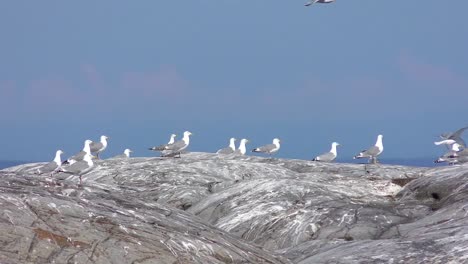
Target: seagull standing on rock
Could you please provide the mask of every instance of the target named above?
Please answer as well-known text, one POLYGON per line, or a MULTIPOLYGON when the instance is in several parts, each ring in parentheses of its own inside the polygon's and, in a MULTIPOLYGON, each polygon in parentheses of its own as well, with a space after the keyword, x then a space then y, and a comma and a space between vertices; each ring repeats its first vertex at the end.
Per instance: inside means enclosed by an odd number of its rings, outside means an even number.
POLYGON ((57 172, 60 172, 73 175, 79 176, 80 182, 81 185, 82 183, 82 176, 92 170, 94 166, 94 164, 92 160, 92 156, 90 154, 86 154, 83 159, 83 160, 76 162, 67 167, 59 169, 57 172))
POLYGON ((362 151, 357 155, 353 157, 353 159, 368 158, 369 158, 369 161, 373 163, 377 163, 377 156, 378 156, 382 153, 384 148, 383 145, 382 138, 383 140, 383 135, 378 135, 377 139, 376 144, 368 149, 362 151))
POLYGON ((61 156, 64 152, 61 150, 57 150, 56 153, 54 160, 46 164, 37 170, 37 174, 49 173, 53 174, 52 173, 61 168, 62 163, 61 158, 61 156))
POLYGON ((234 138, 230 138, 230 143, 228 147, 224 148, 221 149, 216 152, 218 154, 230 154, 234 153, 236 149, 235 147, 235 143, 236 139, 234 138))
POLYGON ((90 145, 90 149, 91 153, 96 153, 96 156, 99 160, 99 154, 106 149, 108 144, 107 141, 108 137, 104 135, 102 135, 100 139, 100 142, 92 142, 90 145))
POLYGON ((264 146, 258 147, 253 149, 252 152, 263 153, 265 153, 271 156, 272 155, 276 153, 280 148, 280 139, 276 138, 274 138, 272 144, 269 144, 264 146))
POLYGON ((67 163, 72 164, 76 162, 81 161, 83 160, 84 156, 88 154, 91 155, 90 145, 92 142, 92 141, 88 139, 89 140, 85 140, 83 150, 69 158, 65 161, 64 160, 65 165, 67 163))
POLYGON ((328 152, 320 155, 314 158, 312 161, 331 162, 335 160, 337 156, 337 149, 336 147, 340 145, 339 143, 335 142, 333 142, 331 146, 331 150, 328 152))
POLYGON ((149 148, 149 150, 158 151, 163 151, 168 145, 172 145, 175 141, 176 134, 171 134, 170 139, 167 144, 163 144, 158 146, 156 146, 149 148))
POLYGON ((179 159, 181 156, 181 152, 187 148, 190 142, 190 135, 192 135, 192 133, 188 131, 185 131, 182 140, 177 141, 170 145, 168 145, 164 147, 164 151, 162 154, 163 157, 166 157, 178 155, 179 159))
POLYGON ((242 139, 240 142, 238 149, 235 152, 235 154, 240 155, 245 155, 246 153, 246 143, 247 143, 250 141, 246 139, 242 139))
POLYGON ((127 148, 127 149, 124 150, 123 154, 118 155, 112 158, 115 159, 123 159, 130 158, 130 153, 133 152, 133 151, 127 148))

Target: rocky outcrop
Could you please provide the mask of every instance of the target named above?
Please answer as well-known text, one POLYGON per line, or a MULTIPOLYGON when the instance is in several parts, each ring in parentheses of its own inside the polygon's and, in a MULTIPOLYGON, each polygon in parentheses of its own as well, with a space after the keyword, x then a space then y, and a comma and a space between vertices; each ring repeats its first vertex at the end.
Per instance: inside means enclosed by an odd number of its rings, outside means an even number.
POLYGON ((179 158, 135 158, 98 161, 94 170, 83 176, 83 184, 79 186, 77 177, 65 175, 35 175, 34 171, 42 164, 27 164, 0 171, 0 201, 3 211, 0 217, 0 263, 64 263, 68 262, 87 263, 415 263, 443 263, 468 261, 468 189, 467 184, 468 166, 452 166, 431 169, 377 164, 346 164, 250 157, 219 156, 205 153, 189 153, 179 158))

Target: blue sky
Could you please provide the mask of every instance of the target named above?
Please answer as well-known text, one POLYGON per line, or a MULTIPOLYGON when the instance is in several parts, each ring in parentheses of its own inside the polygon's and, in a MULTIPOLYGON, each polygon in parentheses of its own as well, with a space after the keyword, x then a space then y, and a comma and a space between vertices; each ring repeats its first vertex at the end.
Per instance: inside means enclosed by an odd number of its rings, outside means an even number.
POLYGON ((377 134, 383 133, 385 149, 382 158, 434 157, 442 153, 442 149, 432 145, 436 135, 468 125, 468 54, 465 49, 468 45, 468 1, 457 0, 447 4, 433 0, 414 0, 399 4, 395 1, 355 0, 338 0, 333 4, 304 7, 301 0, 245 1, 72 1, 5 1, 0 4, 0 112, 1 146, 0 159, 15 160, 50 160, 58 148, 70 155, 80 150, 85 139, 97 140, 102 133, 111 137, 107 156, 119 153, 129 146, 137 156, 153 155, 145 148, 167 141, 170 133, 182 134, 185 129, 193 132, 190 150, 211 152, 227 145, 230 137, 251 139, 250 147, 270 143, 273 137, 280 137, 283 142, 280 157, 309 159, 329 149, 332 141, 340 142, 339 156, 344 159, 375 143, 377 134))

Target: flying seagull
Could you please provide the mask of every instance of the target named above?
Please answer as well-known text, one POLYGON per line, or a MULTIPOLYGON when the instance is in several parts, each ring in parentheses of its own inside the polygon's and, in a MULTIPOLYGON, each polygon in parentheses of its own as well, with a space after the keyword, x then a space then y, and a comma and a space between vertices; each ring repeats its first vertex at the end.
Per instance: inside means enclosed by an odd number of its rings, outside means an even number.
POLYGON ((272 144, 270 144, 263 146, 255 148, 251 151, 254 152, 265 153, 271 156, 272 155, 276 153, 280 148, 280 139, 276 138, 274 138, 272 144))
POLYGON ((183 135, 183 136, 182 140, 177 141, 172 144, 168 145, 165 146, 163 151, 162 156, 166 157, 178 155, 180 157, 181 152, 187 148, 190 142, 190 135, 192 135, 192 133, 188 131, 185 131, 183 135))
POLYGON ((175 140, 176 134, 171 134, 169 142, 166 144, 161 145, 157 146, 155 146, 148 149, 150 150, 157 151, 161 151, 165 150, 165 149, 168 145, 172 145, 173 144, 175 140))
POLYGON ((92 156, 90 154, 86 154, 83 158, 83 160, 79 161, 76 162, 67 167, 59 169, 57 172, 60 172, 73 175, 79 176, 80 182, 81 185, 82 183, 82 176, 92 170, 94 164, 92 160, 92 156))
POLYGON ((240 155, 245 155, 246 153, 246 143, 250 142, 249 141, 248 139, 242 139, 240 142, 238 149, 235 152, 235 154, 240 155))
POLYGON ((53 174, 52 173, 61 168, 62 163, 61 158, 61 154, 65 153, 61 150, 57 150, 56 153, 54 160, 37 169, 37 174, 49 173, 53 174))
POLYGON ((228 147, 224 148, 221 149, 216 152, 218 154, 230 154, 234 153, 236 149, 235 147, 235 143, 236 139, 234 138, 230 138, 230 143, 228 147))
POLYGON ((107 148, 107 140, 109 137, 102 135, 100 139, 100 142, 92 142, 90 145, 90 149, 91 153, 96 153, 96 156, 99 160, 99 154, 107 148))
POLYGON ((334 2, 336 0, 309 0, 308 2, 303 5, 305 6, 309 6, 315 3, 322 3, 326 4, 334 2))
POLYGON ((66 163, 72 164, 79 161, 82 161, 85 155, 87 154, 91 155, 90 146, 90 145, 92 142, 92 141, 88 139, 89 140, 85 140, 83 150, 69 158, 63 163, 67 164, 66 163))
POLYGON ((464 131, 468 129, 468 125, 467 127, 464 127, 452 133, 444 133, 440 135, 440 139, 441 137, 442 141, 444 140, 453 140, 464 147, 466 147, 466 143, 465 142, 461 137, 464 131))
POLYGON ((314 158, 313 161, 330 162, 334 161, 337 156, 337 149, 336 147, 340 145, 339 143, 335 142, 333 142, 331 146, 331 150, 328 152, 320 155, 314 158))
POLYGON ((373 162, 371 163, 377 163, 377 156, 378 156, 382 153, 384 148, 383 145, 382 138, 383 140, 383 135, 378 135, 377 139, 376 144, 368 149, 362 151, 357 155, 353 157, 353 159, 368 158, 370 159, 368 160, 373 162))

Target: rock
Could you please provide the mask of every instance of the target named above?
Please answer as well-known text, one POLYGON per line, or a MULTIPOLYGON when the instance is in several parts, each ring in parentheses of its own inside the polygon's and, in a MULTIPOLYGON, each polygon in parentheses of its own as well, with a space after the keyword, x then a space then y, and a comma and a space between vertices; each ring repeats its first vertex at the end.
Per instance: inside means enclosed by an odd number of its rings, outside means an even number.
POLYGON ((32 173, 43 164, 27 164, 0 171, 0 201, 3 211, 0 217, 0 263, 62 263, 71 262, 84 263, 343 263, 411 263, 421 261, 428 263, 460 263, 468 261, 468 202, 468 166, 457 166, 434 168, 422 168, 376 164, 346 164, 240 156, 226 157, 205 153, 188 153, 179 158, 135 158, 97 161, 95 170, 83 176, 83 185, 78 185, 78 177, 39 176, 32 173))

